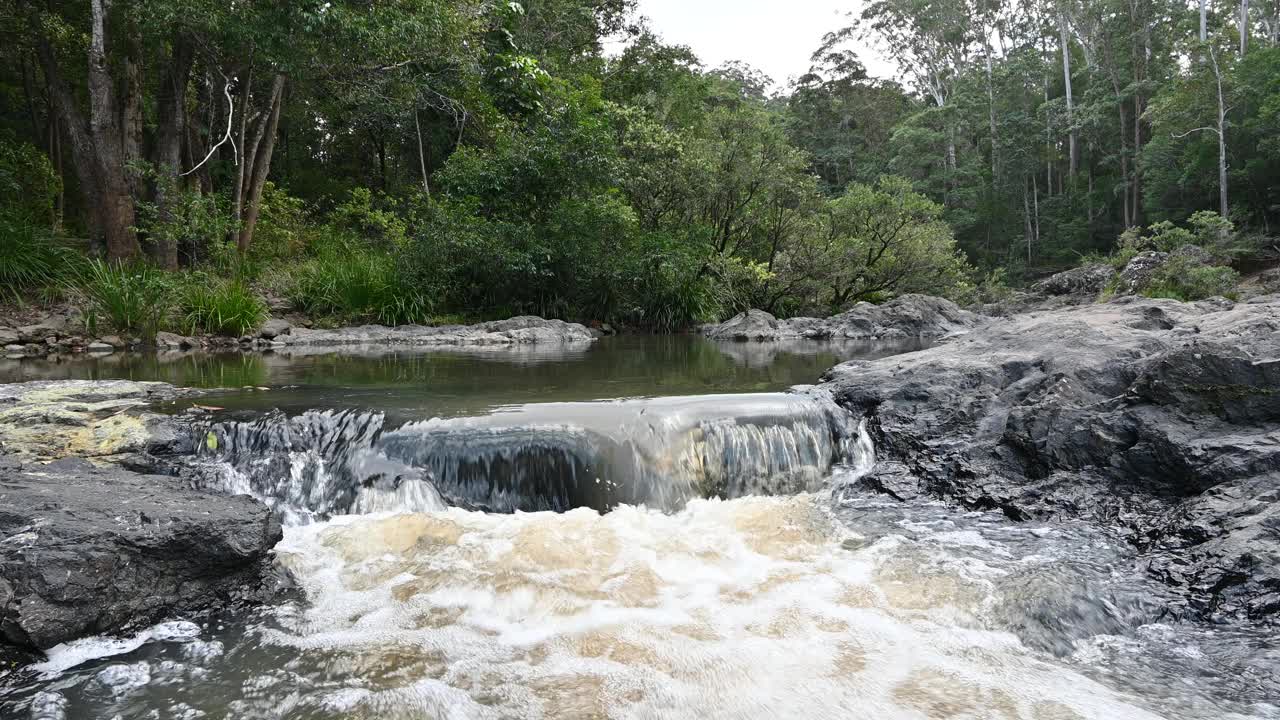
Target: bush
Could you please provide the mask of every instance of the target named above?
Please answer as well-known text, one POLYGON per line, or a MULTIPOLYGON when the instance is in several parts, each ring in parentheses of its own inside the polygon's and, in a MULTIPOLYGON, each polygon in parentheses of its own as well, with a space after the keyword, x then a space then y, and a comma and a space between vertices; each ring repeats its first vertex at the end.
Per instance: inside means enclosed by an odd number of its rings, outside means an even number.
POLYGON ((147 340, 153 339, 166 320, 172 303, 172 286, 166 273, 145 264, 130 265, 93 260, 89 262, 81 277, 78 290, 84 294, 88 305, 90 328, 95 328, 99 317, 105 318, 117 331, 136 334, 147 340))
POLYGON ((30 225, 0 221, 0 290, 6 291, 16 302, 22 299, 21 291, 54 285, 72 273, 79 266, 81 258, 75 251, 62 246, 30 225))
POLYGON ((315 256, 297 268, 286 291, 293 303, 301 310, 314 316, 327 317, 340 322, 373 320, 390 325, 430 322, 434 307, 427 296, 403 283, 399 277, 393 257, 385 253, 340 242, 329 241, 319 248, 315 256))
POLYGON ((225 281, 212 278, 202 273, 195 273, 189 278, 180 293, 178 304, 183 331, 189 334, 204 333, 237 337, 247 334, 261 326, 267 315, 267 308, 264 302, 240 280, 225 281))
POLYGON ((1167 298, 1185 301, 1195 301, 1217 296, 1232 296, 1240 275, 1233 269, 1223 266, 1208 266, 1197 263, 1194 259, 1184 256, 1174 256, 1161 268, 1151 284, 1141 293, 1145 296, 1156 298, 1167 298))

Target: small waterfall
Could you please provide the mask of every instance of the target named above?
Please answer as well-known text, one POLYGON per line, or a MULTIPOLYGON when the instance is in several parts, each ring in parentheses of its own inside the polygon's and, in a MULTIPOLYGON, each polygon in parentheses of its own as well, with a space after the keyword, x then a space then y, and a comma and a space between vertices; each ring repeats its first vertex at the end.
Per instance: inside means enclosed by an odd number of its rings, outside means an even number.
POLYGON ((848 413, 824 396, 796 394, 762 394, 666 398, 594 403, 557 403, 520 406, 478 417, 433 419, 387 429, 381 413, 309 412, 292 418, 276 412, 249 422, 221 422, 203 429, 201 476, 205 485, 262 497, 293 524, 339 514, 396 510, 425 511, 451 505, 496 512, 566 510, 581 506, 606 511, 623 504, 677 510, 692 498, 790 494, 820 489, 835 466, 867 467, 874 460, 869 438, 848 413))

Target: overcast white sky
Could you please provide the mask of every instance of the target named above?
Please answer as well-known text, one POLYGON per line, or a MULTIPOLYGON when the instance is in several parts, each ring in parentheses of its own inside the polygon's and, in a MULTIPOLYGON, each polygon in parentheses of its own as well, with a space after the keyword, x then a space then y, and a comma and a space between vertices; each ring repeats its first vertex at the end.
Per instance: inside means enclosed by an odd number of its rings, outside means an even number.
MULTIPOLYGON (((654 29, 668 42, 690 46, 709 69, 731 60, 743 60, 770 75, 779 87, 785 86, 789 78, 799 76, 808 70, 810 57, 826 32, 844 26, 846 14, 861 7, 857 0, 639 0, 639 11, 650 18, 654 29)), ((874 51, 859 49, 859 56, 873 76, 890 77, 892 70, 874 51)))

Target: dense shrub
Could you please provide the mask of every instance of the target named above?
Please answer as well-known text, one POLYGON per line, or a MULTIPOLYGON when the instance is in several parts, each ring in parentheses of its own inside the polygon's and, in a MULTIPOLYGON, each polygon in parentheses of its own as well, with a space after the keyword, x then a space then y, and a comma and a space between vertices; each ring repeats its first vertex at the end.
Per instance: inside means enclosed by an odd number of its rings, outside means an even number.
POLYGON ((1239 280, 1239 274, 1233 269, 1223 266, 1206 266, 1187 255, 1175 255, 1162 267, 1142 294, 1148 297, 1170 298, 1185 301, 1193 301, 1218 296, 1231 296, 1239 280))

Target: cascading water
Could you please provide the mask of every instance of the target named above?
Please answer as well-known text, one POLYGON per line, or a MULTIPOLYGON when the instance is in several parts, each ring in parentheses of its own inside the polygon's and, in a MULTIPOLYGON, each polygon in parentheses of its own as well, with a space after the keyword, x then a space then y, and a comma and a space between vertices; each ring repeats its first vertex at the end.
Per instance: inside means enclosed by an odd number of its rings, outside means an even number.
MULTIPOLYGON (((0 677, 0 718, 113 718, 375 720, 566 718, 739 720, 794 717, 851 720, 1280 720, 1280 637, 1256 629, 1173 623, 1162 609, 1170 598, 1132 547, 1100 527, 1081 523, 1014 523, 999 513, 965 512, 920 498, 900 503, 858 488, 876 458, 866 425, 817 392, 595 401, 602 397, 674 391, 659 373, 617 386, 637 356, 630 344, 604 359, 590 352, 533 376, 522 358, 492 382, 496 359, 311 359, 318 376, 279 380, 286 388, 210 402, 260 414, 254 419, 220 419, 198 428, 197 481, 210 489, 255 495, 281 512, 287 528, 276 557, 296 578, 300 592, 256 613, 201 624, 181 617, 128 638, 88 639, 53 649, 35 678, 9 692, 0 677), (568 379, 583 386, 576 396, 546 389, 568 379), (475 400, 480 394, 535 403, 505 406, 475 400), (356 362, 360 371, 332 378, 342 362, 356 362), (307 407, 358 409, 304 412, 307 407)), ((716 391, 786 387, 798 379, 743 344, 754 373, 733 380, 734 369, 713 367, 716 391)), ((691 353, 679 376, 683 391, 706 392, 705 355, 691 353)))
POLYGON ((437 510, 442 503, 495 512, 565 510, 583 506, 606 511, 621 505, 642 505, 670 511, 697 497, 738 497, 754 494, 787 494, 817 490, 836 464, 868 465, 872 451, 867 438, 847 412, 822 395, 758 394, 519 406, 485 416, 426 420, 389 428, 381 413, 310 412, 290 418, 277 413, 247 422, 220 422, 200 429, 204 485, 226 491, 249 493, 262 498, 293 522, 373 510, 437 510))

